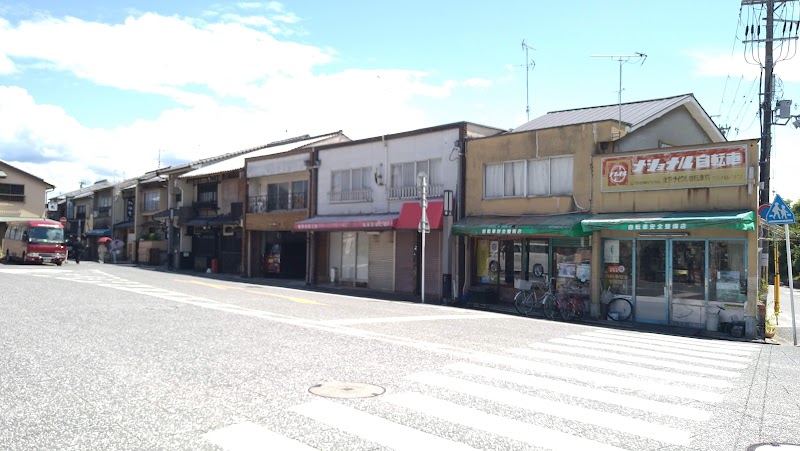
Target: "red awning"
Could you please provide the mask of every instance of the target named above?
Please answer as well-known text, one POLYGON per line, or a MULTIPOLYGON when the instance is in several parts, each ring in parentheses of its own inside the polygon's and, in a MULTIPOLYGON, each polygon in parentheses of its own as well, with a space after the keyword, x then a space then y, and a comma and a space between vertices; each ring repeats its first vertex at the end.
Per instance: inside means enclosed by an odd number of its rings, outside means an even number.
POLYGON ((322 231, 345 230, 359 231, 360 230, 390 230, 394 228, 398 218, 397 214, 385 214, 381 215, 338 216, 319 216, 296 222, 292 229, 299 232, 308 231, 322 231))
MULTIPOLYGON (((409 202, 402 205, 399 217, 396 225, 396 229, 410 229, 417 230, 421 217, 421 207, 419 202, 409 202)), ((427 214, 431 230, 437 229, 441 231, 443 222, 443 201, 429 201, 427 210, 427 214)))

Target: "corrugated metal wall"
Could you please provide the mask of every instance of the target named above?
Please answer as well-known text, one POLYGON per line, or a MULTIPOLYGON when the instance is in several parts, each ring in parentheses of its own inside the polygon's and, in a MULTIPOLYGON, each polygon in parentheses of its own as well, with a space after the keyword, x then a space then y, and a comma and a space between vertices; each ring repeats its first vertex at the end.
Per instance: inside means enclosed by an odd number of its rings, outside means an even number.
POLYGON ((408 294, 415 294, 417 285, 416 280, 416 275, 417 271, 416 267, 415 254, 416 241, 418 232, 409 230, 397 230, 396 236, 395 275, 395 291, 399 293, 408 294))
POLYGON ((369 255, 368 282, 369 288, 374 289, 388 291, 393 291, 394 287, 394 231, 385 231, 375 235, 369 235, 369 255))

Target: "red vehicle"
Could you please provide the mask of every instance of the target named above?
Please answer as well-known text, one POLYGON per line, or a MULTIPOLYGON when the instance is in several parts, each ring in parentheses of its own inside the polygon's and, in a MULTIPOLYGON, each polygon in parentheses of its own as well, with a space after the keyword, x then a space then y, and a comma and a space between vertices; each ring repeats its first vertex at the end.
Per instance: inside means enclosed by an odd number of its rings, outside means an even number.
POLYGON ((64 237, 64 229, 62 223, 43 219, 10 222, 2 242, 2 248, 7 262, 14 260, 24 263, 53 263, 60 266, 66 258, 67 254, 64 237))

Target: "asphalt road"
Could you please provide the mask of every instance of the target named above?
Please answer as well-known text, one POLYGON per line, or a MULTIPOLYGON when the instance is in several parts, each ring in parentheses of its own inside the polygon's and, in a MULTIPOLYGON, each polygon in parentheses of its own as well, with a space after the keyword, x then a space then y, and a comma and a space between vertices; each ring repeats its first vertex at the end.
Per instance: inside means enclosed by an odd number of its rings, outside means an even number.
POLYGON ((448 307, 356 297, 204 278, 132 267, 71 262, 63 267, 0 265, 0 450, 332 450, 524 449, 733 450, 764 442, 800 443, 800 351, 792 346, 696 339, 532 319, 448 307))

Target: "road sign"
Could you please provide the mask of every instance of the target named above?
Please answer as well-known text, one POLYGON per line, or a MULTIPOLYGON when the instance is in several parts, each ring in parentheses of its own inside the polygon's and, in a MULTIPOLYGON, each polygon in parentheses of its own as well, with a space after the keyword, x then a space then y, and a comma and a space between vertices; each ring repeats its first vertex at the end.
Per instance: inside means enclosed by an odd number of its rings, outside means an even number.
POLYGON ((59 220, 62 225, 66 225, 67 221, 67 218, 65 217, 61 217, 60 220, 59 220))
POLYGON ((768 225, 787 224, 793 224, 796 222, 794 214, 787 204, 782 199, 779 195, 776 195, 766 215, 766 220, 768 225))

